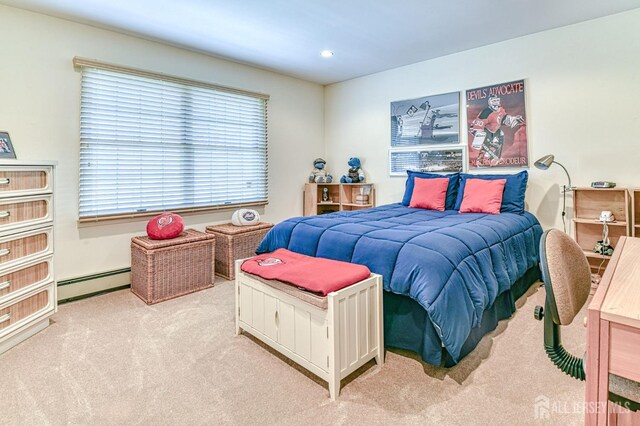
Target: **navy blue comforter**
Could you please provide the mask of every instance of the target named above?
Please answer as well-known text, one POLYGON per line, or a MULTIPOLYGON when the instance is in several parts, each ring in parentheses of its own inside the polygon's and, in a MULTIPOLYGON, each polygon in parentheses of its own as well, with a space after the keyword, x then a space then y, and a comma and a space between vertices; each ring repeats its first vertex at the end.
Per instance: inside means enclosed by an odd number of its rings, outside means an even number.
POLYGON ((258 254, 282 248, 308 255, 364 264, 372 271, 383 276, 385 290, 410 297, 424 307, 443 344, 454 360, 458 361, 461 348, 471 329, 479 324, 483 311, 492 305, 498 295, 505 291, 530 268, 538 264, 538 244, 543 230, 534 216, 527 212, 523 214, 503 213, 496 215, 473 213, 458 214, 454 209, 442 212, 406 207, 398 203, 375 208, 350 212, 340 212, 317 216, 291 218, 280 223, 271 229, 257 249, 258 254))

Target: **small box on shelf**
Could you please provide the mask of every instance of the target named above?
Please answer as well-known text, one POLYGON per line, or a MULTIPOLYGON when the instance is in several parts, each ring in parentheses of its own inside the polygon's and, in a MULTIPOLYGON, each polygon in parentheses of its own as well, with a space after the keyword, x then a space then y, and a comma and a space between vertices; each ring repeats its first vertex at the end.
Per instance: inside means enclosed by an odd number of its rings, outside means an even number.
POLYGON ((355 198, 355 204, 360 205, 368 205, 369 203, 369 195, 365 195, 357 194, 355 198))

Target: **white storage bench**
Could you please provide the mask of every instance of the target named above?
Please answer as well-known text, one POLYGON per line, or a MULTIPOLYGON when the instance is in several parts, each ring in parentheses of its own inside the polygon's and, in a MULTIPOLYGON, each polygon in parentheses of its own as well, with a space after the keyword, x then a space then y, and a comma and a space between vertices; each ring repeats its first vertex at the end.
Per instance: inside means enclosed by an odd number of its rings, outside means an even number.
POLYGON ((335 399, 339 393, 341 380, 374 357, 379 366, 384 362, 382 279, 380 275, 372 274, 364 280, 323 297, 316 296, 279 281, 268 281, 241 271, 240 266, 244 260, 237 260, 236 265, 236 335, 243 330, 259 339, 327 382, 331 399, 335 399))

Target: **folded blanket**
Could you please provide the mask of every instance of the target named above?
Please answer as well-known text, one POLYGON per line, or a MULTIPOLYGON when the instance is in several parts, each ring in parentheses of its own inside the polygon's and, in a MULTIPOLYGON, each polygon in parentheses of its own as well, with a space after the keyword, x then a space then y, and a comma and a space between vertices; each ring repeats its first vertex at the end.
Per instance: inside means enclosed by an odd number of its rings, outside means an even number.
POLYGON ((285 249, 278 249, 271 253, 266 253, 247 260, 241 266, 241 270, 248 273, 253 274, 265 279, 276 280, 292 284, 323 296, 349 286, 370 277, 370 271, 366 266, 322 258, 318 258, 295 253, 285 249))

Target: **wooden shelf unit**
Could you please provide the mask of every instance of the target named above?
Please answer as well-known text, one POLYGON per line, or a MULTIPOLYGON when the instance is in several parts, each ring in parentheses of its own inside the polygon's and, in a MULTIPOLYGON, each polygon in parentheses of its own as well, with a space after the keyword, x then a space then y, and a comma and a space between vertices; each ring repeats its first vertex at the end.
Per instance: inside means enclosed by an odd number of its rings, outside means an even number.
POLYGON ((634 237, 640 237, 640 188, 631 188, 629 189, 631 200, 631 214, 630 218, 631 230, 631 235, 634 237))
POLYGON ((375 207, 375 185, 371 183, 355 183, 351 184, 335 183, 306 183, 304 190, 304 216, 310 216, 340 211, 351 211, 375 207), (364 186, 370 188, 368 203, 363 204, 356 202, 356 197, 364 186), (327 188, 330 201, 326 202, 321 201, 324 188, 327 188))
POLYGON ((573 221, 574 237, 578 244, 584 251, 593 272, 604 271, 611 257, 593 252, 596 242, 603 239, 603 223, 598 220, 601 212, 607 210, 612 212, 615 218, 614 222, 608 223, 608 234, 611 246, 615 248, 621 236, 629 236, 629 193, 626 188, 590 188, 575 188, 574 193, 574 216, 573 221))

